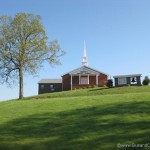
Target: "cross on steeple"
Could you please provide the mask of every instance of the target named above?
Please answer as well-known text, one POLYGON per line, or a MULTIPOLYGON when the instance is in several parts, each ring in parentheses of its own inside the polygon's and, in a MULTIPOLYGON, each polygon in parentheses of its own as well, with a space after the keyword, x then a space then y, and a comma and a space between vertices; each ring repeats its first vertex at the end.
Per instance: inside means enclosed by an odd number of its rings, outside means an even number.
POLYGON ((84 40, 84 54, 82 60, 82 65, 84 66, 88 66, 88 62, 86 52, 86 44, 84 40))

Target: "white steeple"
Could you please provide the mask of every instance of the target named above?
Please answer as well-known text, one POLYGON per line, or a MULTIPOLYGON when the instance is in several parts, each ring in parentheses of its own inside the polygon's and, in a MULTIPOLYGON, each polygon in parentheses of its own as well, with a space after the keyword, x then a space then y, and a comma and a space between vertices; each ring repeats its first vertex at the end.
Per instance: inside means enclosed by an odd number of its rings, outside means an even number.
POLYGON ((86 44, 84 39, 84 54, 82 60, 82 65, 84 66, 88 66, 88 62, 86 54, 86 44))

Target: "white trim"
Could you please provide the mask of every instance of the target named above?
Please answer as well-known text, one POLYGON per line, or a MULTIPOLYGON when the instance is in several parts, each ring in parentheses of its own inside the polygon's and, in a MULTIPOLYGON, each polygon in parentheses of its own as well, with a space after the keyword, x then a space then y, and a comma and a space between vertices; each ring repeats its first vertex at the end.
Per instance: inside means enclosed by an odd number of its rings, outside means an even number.
POLYGON ((98 74, 96 74, 96 86, 98 86, 98 74))
POLYGON ((71 76, 71 91, 72 89, 72 74, 71 76))
POLYGON ((80 84, 81 76, 79 73, 79 86, 81 83, 80 84))
POLYGON ((88 85, 89 83, 89 73, 88 75, 88 85))
POLYGON ((63 90, 63 78, 62 80, 62 92, 63 90))

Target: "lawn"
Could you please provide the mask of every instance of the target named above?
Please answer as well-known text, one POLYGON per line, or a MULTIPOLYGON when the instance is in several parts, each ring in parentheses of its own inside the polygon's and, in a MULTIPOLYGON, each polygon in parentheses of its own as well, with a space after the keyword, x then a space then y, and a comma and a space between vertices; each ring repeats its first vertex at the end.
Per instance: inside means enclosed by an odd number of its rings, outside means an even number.
POLYGON ((26 100, 37 99, 54 98, 59 97, 59 98, 62 97, 68 97, 85 96, 90 96, 94 95, 93 96, 97 95, 118 94, 135 93, 140 93, 138 92, 142 93, 149 92, 150 90, 150 86, 128 86, 130 87, 110 88, 110 89, 106 87, 98 88, 91 88, 87 89, 89 88, 82 90, 84 89, 78 90, 74 90, 70 92, 70 91, 59 92, 48 94, 42 94, 37 96, 27 97, 25 98, 26 100))
MULTIPOLYGON (((3 102, 0 102, 0 150, 101 150, 132 149, 123 146, 132 144, 132 146, 139 146, 137 144, 150 144, 150 87, 125 87, 121 88, 111 88, 113 89, 102 88, 86 89, 66 92, 62 92, 31 97, 21 101, 15 100, 3 102), (118 149, 117 145, 122 146, 118 149)), ((133 148, 136 149, 150 149, 146 147, 148 145, 142 145, 142 148, 133 148)))

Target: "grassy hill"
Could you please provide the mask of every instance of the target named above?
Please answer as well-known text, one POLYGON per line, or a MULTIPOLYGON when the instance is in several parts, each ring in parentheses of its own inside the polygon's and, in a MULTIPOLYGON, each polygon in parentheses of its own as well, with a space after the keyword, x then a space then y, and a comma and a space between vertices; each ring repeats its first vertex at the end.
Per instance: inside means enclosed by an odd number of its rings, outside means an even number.
POLYGON ((91 150, 132 149, 123 146, 132 146, 139 146, 135 149, 148 149, 146 144, 150 145, 150 86, 145 87, 127 87, 107 89, 108 88, 98 88, 70 91, 47 94, 43 94, 39 96, 29 97, 21 101, 15 100, 3 102, 0 102, 0 150, 91 150), (146 145, 134 145, 136 144, 144 144, 146 145), (122 147, 120 149, 116 146, 122 147), (142 146, 142 148, 138 147, 142 146))

